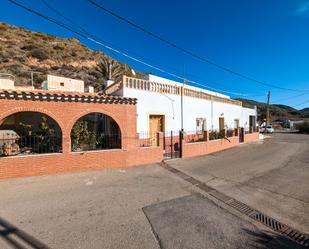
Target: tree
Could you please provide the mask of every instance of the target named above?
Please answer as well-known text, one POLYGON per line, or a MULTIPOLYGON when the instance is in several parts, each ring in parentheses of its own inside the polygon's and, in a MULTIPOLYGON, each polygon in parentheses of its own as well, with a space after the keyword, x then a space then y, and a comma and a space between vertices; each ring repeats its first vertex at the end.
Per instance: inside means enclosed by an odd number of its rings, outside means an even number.
POLYGON ((115 60, 111 58, 106 57, 98 64, 97 68, 97 72, 101 75, 100 76, 103 81, 103 90, 106 86, 106 81, 109 80, 116 80, 120 77, 124 75, 132 76, 131 75, 131 69, 129 66, 125 65, 122 64, 115 60))
POLYGON ((79 121, 75 123, 72 129, 71 134, 72 147, 73 151, 76 151, 80 149, 83 144, 89 144, 91 133, 88 128, 88 122, 86 121, 79 121))

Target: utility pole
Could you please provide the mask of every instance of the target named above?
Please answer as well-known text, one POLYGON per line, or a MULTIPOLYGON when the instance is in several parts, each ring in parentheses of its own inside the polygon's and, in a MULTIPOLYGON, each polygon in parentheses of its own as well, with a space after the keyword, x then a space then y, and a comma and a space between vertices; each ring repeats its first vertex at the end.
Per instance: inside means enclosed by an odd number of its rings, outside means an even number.
POLYGON ((183 66, 183 75, 184 79, 183 80, 183 84, 181 90, 181 130, 183 133, 183 127, 184 129, 183 124, 183 117, 184 119, 183 114, 183 101, 184 87, 186 82, 185 75, 185 66, 183 66))
POLYGON ((185 81, 184 80, 181 90, 181 131, 183 131, 183 94, 185 81))
POLYGON ((108 69, 109 75, 108 76, 109 80, 112 80, 112 71, 111 73, 112 67, 111 62, 109 62, 108 69))
POLYGON ((268 91, 267 98, 267 107, 266 122, 266 126, 269 125, 270 121, 270 91, 268 91))

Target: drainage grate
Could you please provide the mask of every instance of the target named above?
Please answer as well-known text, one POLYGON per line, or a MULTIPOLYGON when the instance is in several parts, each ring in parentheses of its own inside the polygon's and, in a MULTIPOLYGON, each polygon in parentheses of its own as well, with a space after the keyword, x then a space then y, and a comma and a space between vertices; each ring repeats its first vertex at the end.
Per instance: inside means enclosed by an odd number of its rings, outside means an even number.
POLYGON ((260 222, 276 231, 277 231, 285 235, 296 242, 307 247, 308 245, 309 247, 309 236, 306 235, 301 233, 274 219, 259 212, 256 213, 250 216, 250 217, 260 222))
POLYGON ((169 171, 175 174, 179 177, 187 181, 221 201, 232 207, 242 213, 257 221, 258 221, 276 231, 286 236, 292 240, 306 247, 309 247, 309 236, 301 233, 274 219, 258 211, 253 209, 245 204, 230 197, 214 189, 194 178, 186 174, 181 171, 170 166, 163 161, 160 165, 169 171))
POLYGON ((231 201, 226 202, 228 205, 236 209, 240 212, 244 214, 249 216, 255 213, 256 213, 256 211, 250 207, 245 204, 234 199, 229 200, 231 201))
POLYGON ((286 228, 286 225, 283 224, 270 217, 267 216, 259 212, 256 213, 250 216, 252 218, 262 223, 267 226, 272 228, 272 229, 277 231, 281 231, 281 230, 286 228))
POLYGON ((304 247, 309 247, 309 236, 307 235, 305 235, 288 227, 286 227, 288 228, 283 230, 280 232, 286 235, 286 236, 300 244, 306 246, 304 247))

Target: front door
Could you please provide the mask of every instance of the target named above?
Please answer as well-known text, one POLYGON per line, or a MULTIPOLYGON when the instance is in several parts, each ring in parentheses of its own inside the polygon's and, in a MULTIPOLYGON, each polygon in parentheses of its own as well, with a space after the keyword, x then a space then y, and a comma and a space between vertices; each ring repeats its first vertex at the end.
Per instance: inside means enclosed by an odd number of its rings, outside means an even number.
POLYGON ((152 145, 156 145, 157 143, 157 133, 160 132, 164 132, 165 127, 164 126, 164 115, 150 115, 149 118, 149 128, 151 143, 152 145))

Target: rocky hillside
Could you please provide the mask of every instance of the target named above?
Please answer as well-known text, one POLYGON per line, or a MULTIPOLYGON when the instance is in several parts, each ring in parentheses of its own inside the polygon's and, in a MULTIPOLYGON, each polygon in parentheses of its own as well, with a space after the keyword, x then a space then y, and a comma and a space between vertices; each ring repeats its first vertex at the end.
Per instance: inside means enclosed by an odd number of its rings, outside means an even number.
MULTIPOLYGON (((84 80, 86 85, 91 85, 97 88, 102 84, 103 80, 96 69, 98 64, 103 58, 108 56, 99 51, 93 51, 80 43, 78 39, 73 38, 69 39, 65 38, 61 38, 48 34, 30 31, 23 28, 13 26, 0 22, 0 73, 9 73, 16 76, 15 84, 22 85, 26 85, 31 83, 30 71, 34 71, 39 73, 34 73, 34 82, 38 87, 46 78, 46 74, 51 74, 80 79, 84 80)), ((120 64, 124 68, 125 64, 120 64)))
MULTIPOLYGON (((270 107, 271 120, 274 121, 281 121, 289 119, 291 120, 308 119, 309 119, 309 108, 305 108, 302 110, 298 110, 289 106, 285 105, 273 104, 270 107)), ((256 105, 258 109, 259 119, 260 120, 265 118, 266 116, 266 103, 259 102, 252 100, 238 98, 240 99, 237 99, 242 101, 244 106, 252 106, 256 105)))
POLYGON ((304 113, 308 112, 309 114, 309 107, 305 108, 304 108, 300 110, 300 111, 304 113))

